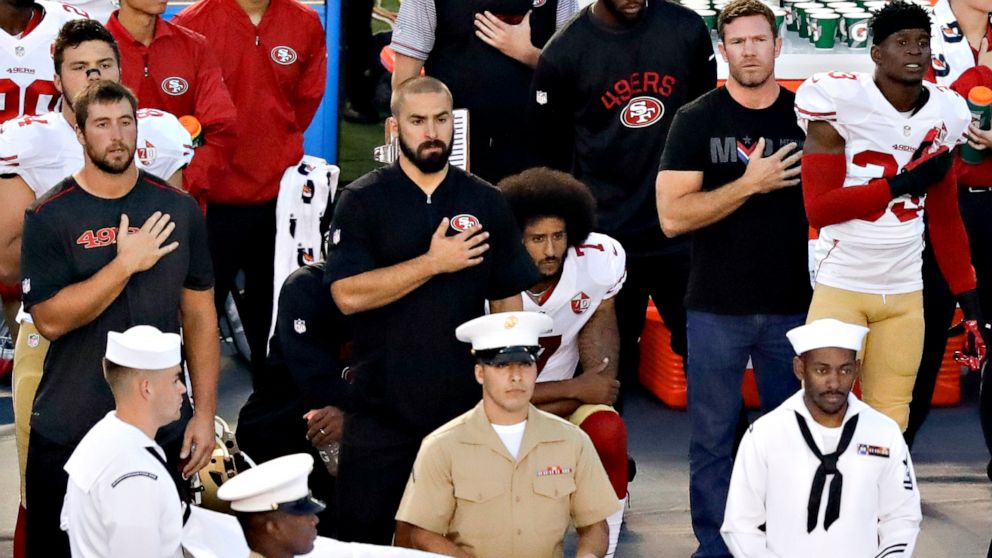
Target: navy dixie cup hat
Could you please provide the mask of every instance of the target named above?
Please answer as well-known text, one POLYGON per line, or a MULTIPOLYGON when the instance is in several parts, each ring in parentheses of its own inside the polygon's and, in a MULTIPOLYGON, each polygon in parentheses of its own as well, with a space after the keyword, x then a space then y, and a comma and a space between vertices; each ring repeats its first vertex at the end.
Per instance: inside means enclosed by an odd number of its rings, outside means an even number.
POLYGON ((550 333, 553 327, 553 321, 549 316, 535 312, 507 312, 488 315, 476 318, 459 326, 455 332, 458 340, 472 344, 472 352, 479 363, 492 365, 518 362, 535 363, 543 350, 538 343, 541 334, 550 333))
POLYGON ((258 512, 281 511, 295 515, 306 515, 319 513, 325 509, 325 503, 312 497, 308 486, 308 475, 313 470, 314 460, 309 454, 299 453, 270 460, 238 474, 220 486, 217 493, 219 499, 231 502, 231 510, 238 512, 258 512))

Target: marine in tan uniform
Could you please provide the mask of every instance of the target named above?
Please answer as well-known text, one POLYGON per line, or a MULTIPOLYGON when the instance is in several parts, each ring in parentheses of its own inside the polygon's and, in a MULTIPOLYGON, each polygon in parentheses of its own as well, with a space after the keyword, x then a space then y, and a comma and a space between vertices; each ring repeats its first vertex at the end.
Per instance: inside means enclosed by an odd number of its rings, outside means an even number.
POLYGON ((471 343, 476 359, 475 378, 483 387, 483 400, 473 409, 435 431, 424 439, 396 517, 397 523, 396 543, 442 554, 461 557, 561 557, 563 540, 570 523, 576 526, 578 537, 576 557, 603 557, 607 551, 608 529, 605 519, 619 509, 616 496, 589 437, 576 426, 530 405, 537 373, 536 360, 540 352, 538 336, 552 327, 552 319, 542 314, 527 312, 507 312, 481 317, 461 325, 456 331, 457 339, 471 343))

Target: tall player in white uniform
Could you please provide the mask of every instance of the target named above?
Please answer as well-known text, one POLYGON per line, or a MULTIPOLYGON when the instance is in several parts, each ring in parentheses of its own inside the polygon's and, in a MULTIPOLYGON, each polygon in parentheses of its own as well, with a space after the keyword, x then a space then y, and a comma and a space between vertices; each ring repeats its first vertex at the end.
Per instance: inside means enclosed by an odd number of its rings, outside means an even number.
MULTIPOLYGON (((120 82, 119 57, 113 36, 97 21, 82 19, 69 22, 61 28, 53 48, 56 67, 54 86, 63 100, 61 110, 35 116, 26 116, 6 122, 0 128, 0 268, 3 280, 19 281, 21 234, 25 209, 63 179, 83 166, 83 149, 74 132, 75 120, 71 99, 91 81, 101 79, 120 82)), ((182 182, 182 169, 192 160, 193 150, 190 135, 173 115, 159 111, 144 110, 138 112, 138 139, 135 163, 140 168, 168 180, 178 187, 182 182)), ((30 316, 21 313, 22 325, 15 350, 14 397, 16 435, 22 483, 22 504, 26 504, 23 491, 24 465, 26 460, 31 406, 40 380, 48 343, 30 323, 30 316)))
POLYGON ((595 222, 595 200, 587 186, 565 173, 545 168, 534 168, 504 179, 499 184, 522 232, 522 240, 540 273, 542 280, 523 295, 524 310, 547 314, 553 319, 554 328, 539 338, 543 351, 538 361, 538 376, 532 403, 540 409, 570 420, 590 436, 621 504, 621 509, 607 520, 610 531, 609 556, 613 555, 621 527, 628 480, 627 433, 622 419, 611 406, 618 394, 617 368, 619 348, 619 338, 613 298, 620 290, 626 277, 624 249, 617 241, 606 235, 591 232, 595 222), (575 376, 580 364, 584 372, 575 376))
POLYGON ((926 12, 917 6, 897 0, 879 11, 870 23, 874 35, 871 56, 876 65, 874 75, 833 72, 812 76, 797 91, 796 110, 801 124, 808 130, 801 170, 809 224, 822 230, 816 246, 816 285, 807 321, 828 318, 870 327, 863 355, 862 393, 865 402, 906 428, 909 404, 922 351, 923 333, 922 281, 923 213, 925 206, 937 260, 951 288, 958 297, 973 333, 982 322, 967 241, 958 209, 956 181, 949 151, 962 141, 971 118, 964 100, 950 89, 922 81, 930 62, 930 21, 926 12))

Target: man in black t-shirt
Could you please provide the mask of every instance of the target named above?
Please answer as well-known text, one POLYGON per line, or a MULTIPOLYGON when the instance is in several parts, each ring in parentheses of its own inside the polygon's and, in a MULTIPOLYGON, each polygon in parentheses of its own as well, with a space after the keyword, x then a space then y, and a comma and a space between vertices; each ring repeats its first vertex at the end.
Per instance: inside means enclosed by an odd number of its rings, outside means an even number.
POLYGON ((394 517, 423 436, 476 405, 482 393, 470 373, 474 359, 453 333, 458 325, 483 314, 486 299, 494 312, 522 310, 521 292, 538 281, 537 271, 523 246, 514 218, 502 194, 489 184, 448 165, 453 132, 451 93, 439 80, 427 77, 408 80, 393 93, 390 129, 401 140, 399 163, 367 174, 343 190, 332 220, 325 280, 338 307, 349 319, 353 338, 352 368, 355 378, 354 411, 346 413, 337 484, 335 521, 339 539, 389 545, 395 526, 394 517))
POLYGON ((622 390, 616 406, 620 409, 626 390, 638 384, 639 338, 643 327, 649 294, 672 333, 672 349, 685 356, 685 314, 683 303, 688 273, 688 241, 665 237, 659 225, 654 195, 657 164, 676 110, 716 86, 716 67, 709 33, 699 15, 675 3, 640 0, 599 0, 579 13, 546 45, 536 68, 530 101, 536 152, 544 165, 568 171, 589 186, 597 200, 598 230, 618 240, 627 252, 627 280, 615 303, 621 341, 619 369, 622 390))
POLYGON ((212 292, 213 280, 203 217, 194 199, 160 179, 135 168, 136 100, 129 90, 113 81, 94 81, 74 99, 78 135, 85 149, 85 166, 37 200, 25 214, 21 257, 25 306, 40 333, 52 341, 33 408, 26 474, 28 500, 27 547, 30 556, 69 556, 68 540, 58 526, 68 478, 62 467, 88 430, 114 408, 114 399, 104 379, 101 365, 108 331, 123 331, 135 325, 151 325, 166 333, 179 333, 181 328, 196 407, 191 419, 188 401, 184 406, 183 419, 159 430, 158 439, 175 471, 189 477, 208 462, 215 443, 213 423, 219 367, 219 346, 212 292))
POLYGON ((690 501, 693 527, 700 545, 694 557, 730 556, 720 534, 731 473, 735 432, 742 403, 741 384, 749 357, 754 365, 763 412, 774 409, 799 388, 792 366, 794 354, 785 332, 803 324, 811 296, 807 250, 808 229, 799 177, 800 150, 804 137, 793 112, 794 94, 778 85, 774 77, 774 62, 783 44, 775 29, 773 12, 757 0, 733 0, 721 13, 719 21, 719 50, 730 66, 727 84, 682 108, 675 117, 656 184, 660 224, 672 236, 692 232, 691 268, 686 302, 688 329, 687 387, 690 424, 690 501))

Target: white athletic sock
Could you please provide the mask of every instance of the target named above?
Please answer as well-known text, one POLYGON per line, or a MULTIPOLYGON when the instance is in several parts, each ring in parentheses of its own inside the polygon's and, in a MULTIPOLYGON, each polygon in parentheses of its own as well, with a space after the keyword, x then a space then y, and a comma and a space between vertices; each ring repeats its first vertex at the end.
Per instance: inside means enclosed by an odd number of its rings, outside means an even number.
POLYGON ((620 510, 606 518, 609 530, 609 540, 608 549, 605 558, 613 558, 617 545, 621 527, 623 522, 623 518, 627 499, 619 499, 620 510))

